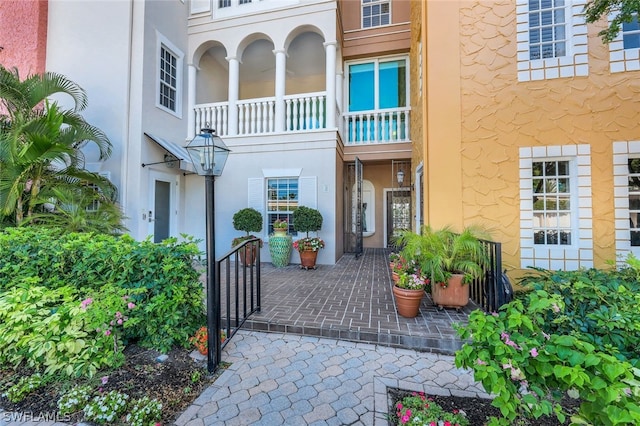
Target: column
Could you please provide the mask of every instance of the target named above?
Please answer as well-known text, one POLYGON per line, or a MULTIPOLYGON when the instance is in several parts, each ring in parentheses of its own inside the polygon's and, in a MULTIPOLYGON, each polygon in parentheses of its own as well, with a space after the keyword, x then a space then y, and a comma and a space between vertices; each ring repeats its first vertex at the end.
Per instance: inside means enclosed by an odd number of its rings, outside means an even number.
POLYGON ((233 136, 238 134, 238 114, 237 103, 239 95, 239 60, 235 57, 228 57, 225 59, 229 62, 228 101, 228 134, 233 136))
POLYGON ((325 72, 326 84, 326 121, 328 130, 336 127, 335 119, 336 111, 336 48, 337 42, 333 41, 324 43, 326 60, 326 68, 325 72))
POLYGON ((276 57, 275 80, 275 132, 283 132, 285 129, 285 103, 284 99, 286 88, 286 52, 282 49, 272 50, 276 57))
POLYGON ((188 64, 188 76, 187 111, 187 139, 192 140, 195 136, 195 130, 196 126, 195 119, 196 86, 197 68, 192 64, 188 64))

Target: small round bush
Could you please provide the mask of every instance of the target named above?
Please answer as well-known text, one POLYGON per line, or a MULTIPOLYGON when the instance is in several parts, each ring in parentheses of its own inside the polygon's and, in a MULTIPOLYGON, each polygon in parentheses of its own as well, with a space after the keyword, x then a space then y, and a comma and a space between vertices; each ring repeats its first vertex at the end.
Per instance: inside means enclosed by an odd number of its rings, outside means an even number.
POLYGON ((323 221, 322 215, 318 210, 304 206, 299 206, 293 213, 293 225, 295 230, 301 232, 307 232, 307 237, 309 232, 315 232, 321 229, 323 221))
POLYGON ((261 232, 263 225, 263 221, 262 214, 258 211, 252 208, 244 208, 235 213, 233 217, 233 223, 234 229, 244 231, 248 234, 251 232, 261 232))

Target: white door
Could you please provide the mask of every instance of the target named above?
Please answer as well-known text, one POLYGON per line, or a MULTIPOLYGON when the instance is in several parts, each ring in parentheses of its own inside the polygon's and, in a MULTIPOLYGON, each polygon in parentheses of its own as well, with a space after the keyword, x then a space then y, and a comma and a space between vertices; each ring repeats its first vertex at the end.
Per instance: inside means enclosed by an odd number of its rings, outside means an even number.
POLYGON ((148 232, 153 235, 153 241, 157 243, 176 234, 177 218, 177 198, 178 176, 157 171, 150 171, 149 203, 148 214, 149 228, 148 232))

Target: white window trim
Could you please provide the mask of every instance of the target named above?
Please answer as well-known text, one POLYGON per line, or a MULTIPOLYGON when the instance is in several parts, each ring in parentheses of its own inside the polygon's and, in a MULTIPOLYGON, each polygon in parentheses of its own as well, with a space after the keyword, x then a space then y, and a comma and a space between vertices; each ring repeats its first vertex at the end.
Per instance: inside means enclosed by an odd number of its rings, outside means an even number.
POLYGON ((363 113, 370 111, 382 111, 379 107, 379 63, 397 60, 405 60, 406 101, 406 106, 397 108, 402 109, 410 109, 411 106, 410 91, 411 82, 410 77, 410 59, 408 55, 395 55, 391 56, 387 56, 350 61, 345 63, 344 75, 347 77, 344 80, 344 92, 346 95, 344 98, 344 111, 350 112, 349 107, 350 92, 349 89, 349 66, 354 65, 376 62, 375 69, 376 71, 374 75, 374 97, 376 105, 374 109, 365 111, 356 111, 363 113))
MULTIPOLYGON (((630 71, 636 71, 640 70, 640 48, 624 49, 623 34, 622 28, 616 38, 609 43, 610 71, 612 73, 616 73, 630 71)), ((617 14, 618 13, 614 13, 609 16, 609 21, 610 23, 617 14)))
POLYGON ((157 42, 156 49, 156 72, 155 95, 155 103, 156 107, 179 118, 182 118, 183 77, 184 57, 184 53, 179 49, 164 36, 160 33, 156 31, 156 38, 157 42), (159 96, 159 89, 161 81, 160 72, 161 50, 163 46, 168 50, 176 57, 177 61, 176 67, 177 71, 176 80, 176 109, 174 112, 160 103, 159 96))
POLYGON ((590 146, 586 144, 576 145, 530 147, 520 148, 519 156, 520 166, 520 255, 522 268, 535 267, 554 270, 574 270, 584 267, 593 267, 592 197, 591 192, 591 161, 590 146), (533 233, 533 205, 532 166, 533 162, 548 160, 570 160, 571 182, 572 223, 572 244, 567 246, 535 245, 533 233))
POLYGON ((517 73, 519 82, 579 76, 588 76, 588 46, 587 27, 583 10, 587 0, 567 0, 566 5, 567 12, 566 17, 566 56, 557 58, 549 58, 534 60, 530 60, 529 41, 529 11, 528 0, 516 0, 517 35, 517 73))
POLYGON ((376 4, 389 3, 389 24, 384 24, 366 27, 364 25, 364 7, 367 5, 371 5, 372 3, 365 4, 362 0, 360 0, 361 29, 371 29, 389 26, 393 24, 392 15, 392 0, 374 0, 376 4))
POLYGON ((613 143, 613 167, 614 189, 614 208, 615 230, 615 239, 616 257, 619 264, 623 264, 628 254, 632 252, 635 256, 640 257, 640 247, 635 247, 631 246, 630 237, 629 215, 628 164, 628 159, 640 157, 640 141, 619 141, 613 143))

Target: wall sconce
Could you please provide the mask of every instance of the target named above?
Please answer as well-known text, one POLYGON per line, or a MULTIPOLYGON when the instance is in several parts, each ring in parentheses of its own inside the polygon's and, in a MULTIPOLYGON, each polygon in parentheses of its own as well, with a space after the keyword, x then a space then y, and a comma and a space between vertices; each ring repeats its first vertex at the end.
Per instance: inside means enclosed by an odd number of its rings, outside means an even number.
POLYGON ((167 168, 175 168, 177 164, 178 159, 174 156, 170 154, 165 154, 164 157, 164 162, 167 168))
POLYGON ((404 186, 403 185, 404 179, 404 175, 405 175, 403 171, 401 170, 399 170, 396 175, 397 181, 400 187, 404 186))

